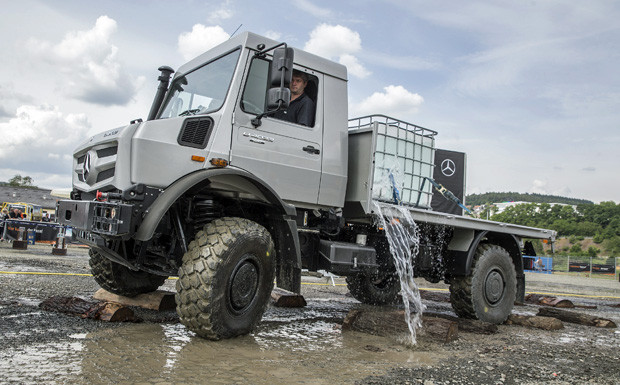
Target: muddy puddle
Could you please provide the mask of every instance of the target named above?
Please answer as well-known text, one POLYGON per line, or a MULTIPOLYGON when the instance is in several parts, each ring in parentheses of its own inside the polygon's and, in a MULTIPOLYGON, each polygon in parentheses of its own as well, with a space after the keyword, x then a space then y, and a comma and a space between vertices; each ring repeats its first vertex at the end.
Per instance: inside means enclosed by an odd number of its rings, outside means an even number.
POLYGON ((142 323, 100 328, 93 332, 70 334, 61 340, 5 349, 0 356, 0 371, 4 373, 4 381, 17 383, 152 384, 164 383, 253 384, 338 384, 351 383, 400 364, 417 365, 432 365, 442 358, 436 353, 413 351, 388 339, 354 332, 342 332, 340 325, 349 309, 360 305, 356 301, 347 299, 308 299, 308 307, 301 309, 270 308, 255 332, 250 335, 223 341, 210 341, 199 338, 178 323, 142 323))

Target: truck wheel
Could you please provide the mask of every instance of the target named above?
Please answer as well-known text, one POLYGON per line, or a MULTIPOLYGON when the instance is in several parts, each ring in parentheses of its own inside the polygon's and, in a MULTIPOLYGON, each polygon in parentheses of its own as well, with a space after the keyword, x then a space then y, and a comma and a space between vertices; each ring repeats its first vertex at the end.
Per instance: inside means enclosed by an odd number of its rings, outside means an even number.
POLYGON ((516 297, 516 276, 515 269, 510 256, 504 248, 495 245, 483 244, 477 248, 471 275, 464 277, 454 277, 450 289, 452 306, 457 315, 464 318, 478 319, 487 322, 498 324, 503 323, 511 313, 516 297))
POLYGON ((166 281, 167 277, 157 275, 142 271, 134 271, 124 266, 109 260, 95 250, 90 249, 89 254, 90 258, 89 262, 92 274, 96 282, 104 289, 112 293, 128 297, 132 297, 140 294, 154 291, 166 281))
POLYGON ((273 286, 275 271, 275 256, 274 245, 270 234, 264 227, 252 221, 240 218, 221 218, 206 225, 196 235, 183 259, 176 287, 177 311, 181 321, 186 327, 200 336, 208 339, 217 340, 246 334, 252 331, 261 319, 267 305, 273 286))
POLYGON ((397 275, 391 275, 381 278, 373 274, 361 273, 357 274, 346 278, 347 285, 350 292, 353 297, 364 304, 377 305, 383 305, 396 303, 398 299, 398 294, 400 290, 400 283, 397 275))

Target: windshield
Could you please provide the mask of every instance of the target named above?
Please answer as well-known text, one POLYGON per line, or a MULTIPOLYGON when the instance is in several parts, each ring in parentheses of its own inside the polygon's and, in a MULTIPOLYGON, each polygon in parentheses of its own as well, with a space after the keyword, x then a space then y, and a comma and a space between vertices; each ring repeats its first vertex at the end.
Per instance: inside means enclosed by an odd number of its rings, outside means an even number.
POLYGON ((178 78, 172 82, 164 108, 159 118, 167 118, 207 113, 217 110, 222 106, 232 79, 236 64, 240 54, 240 50, 238 49, 178 78))

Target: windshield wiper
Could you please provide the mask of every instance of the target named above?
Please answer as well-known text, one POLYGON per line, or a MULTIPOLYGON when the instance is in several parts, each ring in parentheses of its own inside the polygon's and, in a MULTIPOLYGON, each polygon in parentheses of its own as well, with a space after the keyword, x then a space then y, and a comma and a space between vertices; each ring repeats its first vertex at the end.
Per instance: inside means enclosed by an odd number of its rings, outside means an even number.
POLYGON ((180 116, 194 115, 197 113, 202 109, 198 108, 196 109, 189 109, 184 111, 177 115, 180 116))

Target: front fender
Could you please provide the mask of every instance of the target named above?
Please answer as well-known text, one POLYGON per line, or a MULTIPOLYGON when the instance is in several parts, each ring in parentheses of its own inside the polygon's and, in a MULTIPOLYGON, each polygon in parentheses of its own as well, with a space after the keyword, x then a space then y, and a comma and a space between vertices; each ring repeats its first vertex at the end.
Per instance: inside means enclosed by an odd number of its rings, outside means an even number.
POLYGON ((260 179, 244 170, 228 167, 198 170, 179 179, 172 184, 159 195, 150 207, 146 210, 144 218, 134 237, 137 241, 147 241, 152 238, 158 225, 168 210, 181 196, 191 189, 201 184, 211 183, 218 185, 225 185, 239 191, 250 194, 257 199, 274 206, 281 215, 291 217, 296 215, 295 207, 282 201, 278 194, 260 179))

